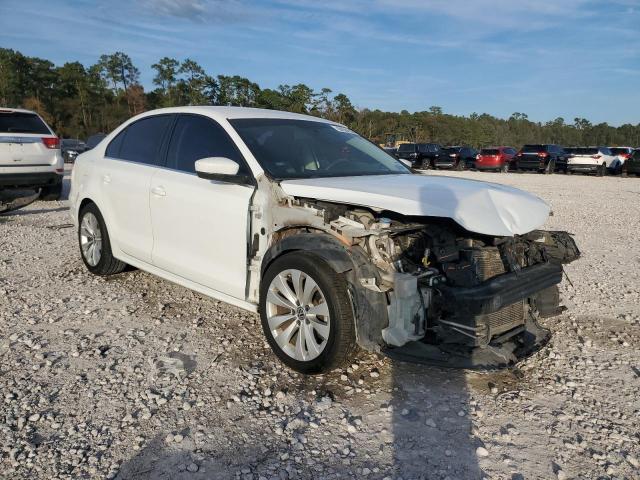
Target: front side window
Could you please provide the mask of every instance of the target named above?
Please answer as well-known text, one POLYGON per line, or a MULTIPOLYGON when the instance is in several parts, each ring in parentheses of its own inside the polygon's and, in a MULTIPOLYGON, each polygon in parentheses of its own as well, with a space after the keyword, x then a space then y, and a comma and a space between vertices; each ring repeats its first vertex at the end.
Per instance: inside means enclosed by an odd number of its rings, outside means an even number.
POLYGON ((172 115, 156 115, 158 116, 147 117, 137 121, 126 127, 108 146, 106 152, 106 156, 113 158, 152 165, 157 165, 160 163, 159 158, 159 153, 161 144, 166 131, 172 120, 172 115))
POLYGON ((351 176, 396 174, 410 174, 409 170, 399 161, 382 150, 372 143, 343 126, 315 121, 265 118, 237 119, 229 121, 266 172, 276 179, 294 179, 351 176))
POLYGON ((201 159, 209 157, 224 157, 235 161, 241 165, 239 173, 248 174, 249 172, 238 149, 222 127, 211 119, 198 115, 180 115, 174 128, 169 147, 167 158, 167 167, 189 173, 195 173, 195 161, 201 159))

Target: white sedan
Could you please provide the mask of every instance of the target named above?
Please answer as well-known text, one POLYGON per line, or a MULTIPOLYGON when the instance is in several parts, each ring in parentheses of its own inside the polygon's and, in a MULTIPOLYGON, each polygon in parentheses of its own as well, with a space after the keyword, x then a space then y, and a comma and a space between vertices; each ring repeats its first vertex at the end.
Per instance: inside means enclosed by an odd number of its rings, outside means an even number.
POLYGON ((536 231, 548 218, 549 206, 537 196, 506 186, 453 178, 414 175, 400 162, 343 125, 315 117, 275 111, 228 107, 179 107, 148 112, 128 120, 93 149, 78 156, 72 175, 71 212, 78 231, 79 251, 88 270, 97 275, 120 274, 128 264, 212 297, 260 314, 264 333, 275 354, 288 366, 304 373, 324 372, 351 360, 356 346, 401 358, 458 366, 506 366, 543 344, 550 334, 536 323, 535 318, 559 313, 557 284, 562 280, 561 263, 573 260, 580 253, 567 233, 536 231))

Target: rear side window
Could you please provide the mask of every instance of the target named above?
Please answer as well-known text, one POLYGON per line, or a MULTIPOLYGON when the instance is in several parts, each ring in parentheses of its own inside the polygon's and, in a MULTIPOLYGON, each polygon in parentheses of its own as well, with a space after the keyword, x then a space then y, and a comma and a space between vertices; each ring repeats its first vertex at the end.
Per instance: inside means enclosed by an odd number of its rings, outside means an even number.
POLYGON ((156 165, 160 163, 159 158, 159 151, 163 137, 167 129, 171 122, 172 116, 168 115, 158 115, 156 116, 144 118, 135 122, 127 127, 108 145, 106 152, 106 156, 119 159, 152 165, 156 165))
POLYGON ((167 159, 167 167, 189 173, 195 173, 195 161, 201 159, 209 157, 224 157, 235 161, 241 165, 240 173, 248 174, 248 168, 244 166, 244 160, 236 146, 223 128, 213 120, 199 115, 179 115, 170 141, 167 159))
POLYGON ((23 112, 0 111, 0 133, 27 133, 51 135, 51 132, 44 122, 36 114, 23 112))
POLYGON ((428 151, 427 146, 426 144, 418 144, 418 151, 421 153, 426 153, 428 151))

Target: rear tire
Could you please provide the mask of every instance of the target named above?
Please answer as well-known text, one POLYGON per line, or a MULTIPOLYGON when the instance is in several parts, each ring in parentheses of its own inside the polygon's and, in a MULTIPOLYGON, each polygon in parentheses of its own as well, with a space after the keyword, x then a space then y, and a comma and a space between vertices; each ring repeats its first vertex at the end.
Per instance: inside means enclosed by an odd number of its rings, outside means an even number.
POLYGON ((127 266, 125 263, 113 257, 108 232, 103 218, 98 208, 95 204, 91 203, 82 208, 79 217, 78 240, 82 259, 85 265, 90 272, 96 275, 105 276, 121 273, 127 266))
POLYGON ((59 201, 62 196, 63 185, 62 181, 50 186, 42 187, 40 193, 40 199, 44 201, 59 201))
POLYGON ((261 281, 259 306, 263 330, 267 341, 277 357, 290 368, 305 374, 314 374, 326 372, 343 365, 350 360, 355 348, 355 325, 352 305, 344 277, 336 272, 320 257, 300 251, 296 251, 277 258, 267 269, 261 281), (324 304, 324 308, 316 308, 324 304), (304 313, 315 311, 319 313, 304 313))

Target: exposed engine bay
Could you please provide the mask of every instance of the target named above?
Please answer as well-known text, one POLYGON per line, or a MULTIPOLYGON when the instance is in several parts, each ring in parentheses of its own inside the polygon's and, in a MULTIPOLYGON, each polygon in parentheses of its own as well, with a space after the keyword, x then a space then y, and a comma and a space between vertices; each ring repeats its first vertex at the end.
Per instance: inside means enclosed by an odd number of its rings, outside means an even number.
POLYGON ((300 235, 305 236, 309 250, 314 248, 310 240, 318 234, 330 234, 349 255, 356 267, 344 272, 349 279, 358 326, 357 339, 360 346, 404 360, 467 368, 490 368, 510 365, 545 344, 551 335, 536 322, 541 317, 550 317, 561 313, 558 286, 563 276, 562 265, 578 258, 580 253, 572 237, 567 232, 535 230, 526 234, 509 237, 495 237, 468 232, 450 219, 431 217, 409 217, 386 211, 376 212, 370 209, 308 199, 299 198, 282 202, 273 212, 272 222, 278 229, 272 237, 271 244, 300 235))

